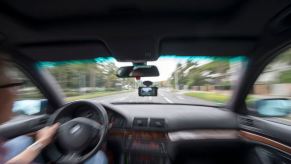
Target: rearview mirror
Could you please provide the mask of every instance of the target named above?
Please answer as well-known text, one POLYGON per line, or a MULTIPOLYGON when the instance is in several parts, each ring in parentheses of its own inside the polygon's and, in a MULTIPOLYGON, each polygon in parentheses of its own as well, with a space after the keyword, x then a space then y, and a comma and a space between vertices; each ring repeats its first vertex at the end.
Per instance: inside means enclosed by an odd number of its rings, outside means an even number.
POLYGON ((158 90, 158 88, 156 87, 139 87, 138 92, 139 96, 157 96, 158 90))
POLYGON ((253 105, 253 108, 255 108, 256 112, 259 116, 268 117, 284 117, 289 115, 290 113, 291 115, 291 100, 287 99, 283 99, 277 98, 279 99, 263 99, 255 101, 253 105))
POLYGON ((13 106, 12 110, 15 115, 32 115, 44 113, 47 108, 47 100, 45 99, 40 99, 38 100, 23 100, 15 101, 13 106))
POLYGON ((125 78, 132 77, 150 77, 159 76, 159 72, 156 66, 152 65, 140 65, 136 66, 130 66, 120 67, 117 72, 117 77, 125 78))

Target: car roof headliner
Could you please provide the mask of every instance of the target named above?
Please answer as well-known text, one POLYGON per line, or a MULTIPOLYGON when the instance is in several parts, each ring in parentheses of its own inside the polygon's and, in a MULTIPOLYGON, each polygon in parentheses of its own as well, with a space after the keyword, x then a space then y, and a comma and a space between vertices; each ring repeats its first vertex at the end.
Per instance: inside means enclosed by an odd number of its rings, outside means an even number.
POLYGON ((23 54, 37 60, 45 60, 49 61, 83 59, 98 57, 112 56, 121 61, 131 61, 135 62, 155 60, 162 54, 191 55, 221 55, 225 56, 236 55, 249 55, 272 18, 285 8, 291 3, 289 0, 214 0, 197 0, 193 1, 185 0, 163 0, 155 1, 115 0, 109 1, 87 0, 44 0, 40 1, 34 0, 1 0, 0 5, 0 32, 4 45, 18 50, 23 54))

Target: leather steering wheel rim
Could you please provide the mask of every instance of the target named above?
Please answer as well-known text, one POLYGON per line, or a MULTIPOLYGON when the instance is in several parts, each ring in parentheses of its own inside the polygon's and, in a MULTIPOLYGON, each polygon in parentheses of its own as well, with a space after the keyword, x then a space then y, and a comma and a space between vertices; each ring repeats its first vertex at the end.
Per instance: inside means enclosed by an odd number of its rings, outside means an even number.
MULTIPOLYGON (((74 101, 64 106, 55 112, 51 117, 47 125, 51 125, 55 123, 59 120, 62 113, 67 110, 73 110, 76 106, 85 105, 97 111, 101 116, 103 121, 102 125, 90 119, 81 117, 74 118, 61 125, 56 135, 56 140, 46 148, 46 152, 49 159, 57 163, 82 163, 96 153, 100 149, 108 131, 109 121, 107 113, 105 109, 102 105, 98 103, 94 103, 87 101, 74 101), (68 142, 65 140, 69 139, 68 132, 72 133, 72 130, 76 131, 76 126, 79 126, 79 131, 80 131, 79 135, 82 135, 81 139, 84 138, 88 138, 88 141, 81 142, 80 144, 84 143, 91 147, 93 142, 96 142, 96 145, 88 152, 84 153, 78 152, 74 146, 70 145, 69 147, 75 149, 74 151, 70 150, 65 153, 60 150, 59 148, 61 144, 59 138, 63 138, 62 142, 68 142), (84 136, 82 133, 87 132, 87 135, 93 135, 93 137, 84 136), (95 140, 98 136, 98 142, 95 140), (57 159, 52 156, 58 156, 57 159), (89 141, 92 140, 92 142, 89 141), (83 132, 82 130, 83 127, 83 132), (53 154, 56 153, 58 154, 53 154)), ((74 132, 77 133, 79 132, 74 132)), ((81 146, 83 145, 78 145, 81 146)))

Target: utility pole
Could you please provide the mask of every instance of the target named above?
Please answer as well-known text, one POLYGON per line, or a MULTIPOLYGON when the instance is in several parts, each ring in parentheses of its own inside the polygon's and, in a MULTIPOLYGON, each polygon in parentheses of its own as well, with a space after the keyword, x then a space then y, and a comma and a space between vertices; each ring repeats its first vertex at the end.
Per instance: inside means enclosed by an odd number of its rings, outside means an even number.
POLYGON ((184 67, 181 66, 179 67, 175 70, 174 79, 175 77, 175 89, 178 90, 179 90, 179 83, 178 70, 182 69, 184 67))
POLYGON ((176 70, 175 73, 175 89, 178 90, 179 88, 179 86, 178 81, 179 83, 178 76, 178 70, 176 70))

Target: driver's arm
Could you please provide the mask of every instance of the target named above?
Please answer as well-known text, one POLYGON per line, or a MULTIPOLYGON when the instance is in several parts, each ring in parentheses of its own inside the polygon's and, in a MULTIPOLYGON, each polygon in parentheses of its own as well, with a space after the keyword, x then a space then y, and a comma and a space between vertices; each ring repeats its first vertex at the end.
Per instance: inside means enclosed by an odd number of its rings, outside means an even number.
POLYGON ((16 164, 21 163, 25 164, 32 163, 35 158, 41 153, 42 149, 52 142, 54 136, 59 126, 59 124, 57 123, 52 126, 48 127, 46 127, 38 131, 36 135, 36 142, 30 146, 25 150, 21 153, 10 160, 5 163, 7 164, 16 164))

